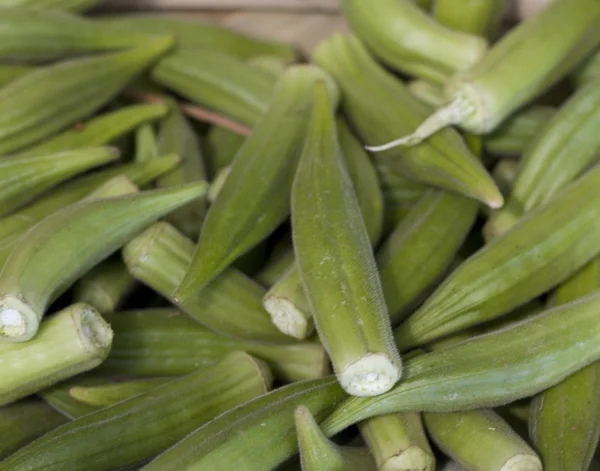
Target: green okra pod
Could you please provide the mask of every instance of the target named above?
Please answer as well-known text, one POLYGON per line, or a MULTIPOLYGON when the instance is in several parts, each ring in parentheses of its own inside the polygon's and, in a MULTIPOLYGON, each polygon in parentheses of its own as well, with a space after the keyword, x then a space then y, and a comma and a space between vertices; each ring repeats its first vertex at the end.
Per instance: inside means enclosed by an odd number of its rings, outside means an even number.
POLYGON ((600 235, 600 225, 598 216, 600 175, 599 165, 558 194, 546 204, 531 212, 513 229, 490 243, 470 257, 445 280, 421 307, 396 330, 396 338, 402 348, 423 344, 469 327, 494 319, 535 298, 568 278, 599 253, 600 246, 595 242, 600 235))
POLYGON ((191 20, 173 15, 138 13, 127 15, 110 16, 103 18, 107 23, 127 30, 141 33, 170 35, 175 37, 178 45, 184 48, 209 49, 223 52, 242 59, 248 59, 260 56, 273 56, 287 63, 293 62, 296 58, 296 53, 290 45, 251 37, 213 23, 191 20))
POLYGON ((294 173, 299 159, 309 116, 314 84, 321 79, 330 82, 332 94, 337 90, 330 76, 312 64, 289 67, 279 80, 268 109, 237 154, 231 166, 231 170, 216 200, 208 211, 191 265, 175 296, 184 302, 209 282, 240 256, 263 240, 288 217, 290 209, 289 200, 294 173))
POLYGON ((26 343, 0 343, 0 360, 3 372, 3 380, 0 389, 0 405, 8 404, 45 388, 64 379, 98 366, 108 355, 111 345, 113 334, 111 328, 93 308, 84 304, 76 304, 45 320, 36 338, 26 343))
POLYGON ((213 178, 217 175, 219 171, 231 165, 235 156, 245 141, 246 137, 232 132, 226 129, 215 126, 210 129, 203 141, 205 146, 207 161, 207 166, 210 174, 213 178))
POLYGON ((168 156, 159 160, 146 163, 129 164, 98 171, 66 183, 50 191, 42 198, 37 200, 30 205, 0 220, 0 266, 2 266, 18 241, 31 227, 50 214, 86 196, 99 186, 113 178, 120 175, 124 176, 139 186, 144 186, 151 182, 157 177, 175 168, 179 162, 179 158, 175 156, 168 156))
POLYGON ((268 288, 272 286, 290 270, 295 264, 295 255, 291 241, 286 239, 280 242, 274 249, 267 260, 265 265, 254 277, 261 285, 268 288))
POLYGON ((12 64, 0 64, 0 87, 2 87, 36 69, 33 66, 12 64))
POLYGON ((517 223, 522 216, 552 199, 557 192, 569 183, 595 162, 600 151, 600 136, 597 131, 600 124, 600 76, 597 80, 578 90, 560 109, 541 131, 528 148, 520 162, 518 175, 504 207, 492 215, 484 228, 484 234, 490 239, 504 233, 517 223))
POLYGON ((150 378, 146 379, 140 379, 110 383, 93 386, 74 386, 69 389, 69 395, 76 400, 95 407, 104 407, 111 406, 117 403, 130 398, 150 391, 170 381, 170 378, 150 378))
POLYGON ((475 222, 478 208, 477 201, 455 194, 441 190, 431 189, 409 212, 379 249, 376 255, 382 287, 392 324, 396 324, 408 314, 407 309, 413 306, 432 285, 446 272, 475 222))
POLYGON ((207 185, 196 184, 175 189, 161 190, 114 198, 83 201, 72 205, 47 217, 26 234, 18 243, 6 262, 0 276, 0 339, 5 342, 23 342, 32 338, 36 333, 41 319, 51 302, 81 276, 118 249, 148 225, 177 208, 205 194, 207 185))
POLYGON ((5 216, 28 203, 54 186, 79 173, 115 160, 120 156, 117 148, 99 147, 62 152, 41 156, 10 158, 0 159, 0 217, 5 216))
MULTIPOLYGON (((335 77, 342 92, 342 107, 363 140, 369 143, 387 139, 401 127, 409 132, 429 113, 429 108, 410 93, 400 81, 375 62, 355 37, 336 35, 321 43, 314 52, 313 59, 335 77)), ((446 130, 418 146, 409 148, 399 148, 377 156, 375 160, 383 162, 390 168, 407 177, 480 200, 493 208, 502 207, 503 198, 493 181, 477 157, 472 153, 458 134, 452 130, 446 130)))
POLYGON ((103 0, 4 0, 3 6, 31 7, 37 9, 45 9, 60 10, 78 12, 84 11, 100 3, 103 0))
POLYGON ((342 0, 342 7, 344 15, 354 32, 373 52, 377 56, 392 67, 411 75, 438 83, 442 83, 456 71, 467 69, 478 61, 487 51, 487 43, 483 38, 449 29, 431 19, 429 15, 409 0, 379 0, 375 2, 366 2, 359 0, 342 0))
POLYGON ((219 193, 220 192, 231 169, 229 165, 220 169, 215 176, 211 184, 208 194, 208 199, 211 204, 216 200, 219 193))
POLYGON ((322 426, 327 435, 332 435, 352 424, 377 415, 409 411, 452 412, 494 407, 536 394, 558 383, 577 371, 600 359, 600 325, 597 320, 600 303, 600 294, 595 294, 575 302, 544 311, 537 315, 439 351, 419 355, 405 361, 405 374, 402 381, 390 391, 377 397, 365 398, 353 397, 341 404, 322 426))
POLYGON ((174 309, 151 309, 138 311, 119 313, 106 316, 115 331, 116 335, 110 355, 98 370, 104 373, 114 375, 137 376, 172 376, 187 374, 197 369, 213 364, 235 350, 243 350, 267 362, 276 377, 287 382, 291 382, 319 378, 329 374, 330 370, 327 355, 321 344, 317 342, 298 342, 291 344, 280 344, 240 340, 219 335, 197 323, 184 314, 174 309))
MULTIPOLYGON (((584 471, 589 468, 600 437, 600 363, 596 362, 582 369, 566 379, 536 396, 531 403, 529 422, 530 435, 547 471, 559 471, 563 470, 584 471)), ((552 302, 558 305, 574 301, 600 288, 600 260, 595 259, 557 289, 552 302)))
POLYGON ((77 120, 86 117, 113 98, 123 87, 173 44, 171 37, 152 41, 148 45, 127 51, 94 57, 71 60, 40 68, 0 89, 0 154, 14 152, 44 139, 63 129, 77 120))
MULTIPOLYGON (((182 160, 181 165, 164 176, 157 179, 157 186, 164 188, 172 187, 184 184, 201 182, 206 180, 206 174, 198 136, 177 105, 171 106, 170 112, 161 122, 158 134, 158 151, 159 155, 177 154, 182 160)), ((202 198, 192 202, 170 214, 167 218, 187 236, 195 239, 198 237, 207 207, 206 199, 202 198)))
POLYGON ((579 67, 575 69, 571 76, 571 80, 575 85, 576 87, 580 87, 600 77, 600 50, 598 48, 592 56, 585 60, 579 67))
POLYGON ((447 126, 455 125, 472 134, 487 134, 497 128, 508 116, 534 99, 553 85, 579 65, 600 42, 600 3, 595 0, 556 0, 536 15, 520 23, 495 44, 484 57, 468 69, 455 74, 445 85, 446 104, 429 117, 412 134, 372 149, 382 150, 401 145, 415 145, 447 126))
POLYGON ((540 459, 527 443, 497 414, 490 409, 473 411, 449 413, 423 413, 423 420, 432 439, 443 452, 453 460, 467 470, 488 471, 542 471, 542 464, 540 459))
POLYGON ((152 71, 152 78, 162 85, 195 102, 215 110, 249 125, 254 125, 266 110, 277 79, 263 71, 251 66, 232 56, 218 51, 207 49, 180 49, 160 61, 152 71))
POLYGON ((327 350, 337 377, 343 388, 351 395, 372 396, 387 391, 401 378, 401 360, 393 341, 390 322, 369 237, 351 181, 345 166, 337 135, 333 113, 325 84, 321 82, 315 85, 313 112, 292 190, 292 231, 297 265, 320 339, 327 350))
POLYGON ((304 406, 298 406, 295 411, 295 423, 301 462, 303 471, 378 471, 375 462, 368 449, 346 446, 342 447, 335 444, 323 434, 309 409, 304 406))
POLYGON ((413 80, 407 84, 407 87, 410 91, 414 95, 427 105, 435 107, 443 105, 444 101, 444 95, 443 90, 439 85, 431 83, 425 80, 413 80))
POLYGON ((411 205, 417 203, 431 188, 429 185, 410 179, 396 172, 384 162, 376 161, 375 166, 384 198, 385 204, 389 205, 396 204, 404 204, 411 205))
POLYGON ((134 162, 145 162, 153 160, 159 156, 159 152, 157 138, 153 125, 150 123, 145 123, 138 127, 135 133, 135 149, 134 162))
POLYGON ((93 377, 85 377, 77 376, 72 379, 60 383, 51 387, 38 392, 38 395, 50 406, 65 417, 70 420, 86 415, 99 409, 98 407, 83 403, 71 397, 69 392, 71 387, 78 386, 102 384, 105 380, 101 378, 93 377))
POLYGON ((74 300, 85 303, 90 305, 97 309, 100 313, 104 314, 113 312, 118 309, 121 304, 133 289, 135 285, 135 280, 129 273, 123 262, 119 256, 115 256, 106 260, 95 267, 79 279, 74 288, 74 300))
POLYGON ((66 418, 39 399, 33 398, 27 398, 13 404, 0 408, 0 434, 2 437, 0 444, 0 460, 4 458, 35 439, 66 422, 66 418))
POLYGON ((0 18, 0 59, 18 61, 49 61, 89 53, 131 48, 144 44, 151 36, 127 31, 96 22, 77 15, 59 11, 33 8, 3 8, 0 18))
POLYGON ((498 28, 502 21, 507 5, 506 0, 435 0, 433 4, 432 11, 433 17, 441 24, 455 30, 480 36, 493 38, 496 34, 498 28))
MULTIPOLYGON (((367 155, 358 141, 352 134, 347 125, 339 118, 336 127, 341 153, 356 196, 358 205, 370 240, 373 245, 377 243, 382 231, 383 215, 383 196, 378 184, 376 173, 367 155)), ((311 316, 309 304, 305 294, 300 275, 295 265, 278 280, 265 295, 264 302, 265 309, 270 313, 274 323, 281 330, 291 336, 301 339, 307 338, 313 331, 314 324, 311 316)))
POLYGON ((358 424, 361 433, 374 456, 379 471, 409 471, 413 470, 426 471, 435 471, 436 460, 425 434, 420 414, 413 412, 398 414, 388 414, 366 420, 358 424))
POLYGON ((492 172, 492 176, 496 182, 497 185, 504 195, 509 195, 516 179, 518 175, 520 163, 518 161, 510 159, 501 159, 495 166, 492 172))
POLYGON ((184 377, 173 380, 152 390, 74 420, 56 429, 30 444, 0 463, 0 469, 15 471, 42 467, 49 471, 56 470, 106 471, 142 463, 164 450, 197 428, 220 414, 261 395, 269 391, 270 381, 268 367, 243 352, 235 352, 214 366, 199 370, 184 377))
POLYGON ((98 146, 112 143, 133 130, 141 124, 158 119, 166 114, 168 109, 165 104, 142 104, 126 106, 120 109, 102 114, 87 121, 81 126, 67 130, 20 153, 16 156, 37 155, 69 150, 85 147, 98 146))
POLYGON ((154 225, 126 244, 123 250, 123 257, 130 272, 135 278, 143 282, 168 299, 193 318, 214 331, 234 338, 278 342, 288 342, 292 340, 273 326, 267 313, 262 307, 261 300, 265 290, 248 277, 234 268, 227 269, 211 283, 197 292, 190 298, 183 301, 174 298, 173 293, 183 278, 192 259, 194 248, 193 242, 168 223, 162 222, 154 225))
POLYGON ((228 471, 232 469, 243 469, 247 471, 256 471, 273 469, 297 452, 297 441, 294 424, 294 412, 299 405, 306 406, 317 421, 323 420, 346 395, 333 377, 321 379, 296 383, 280 388, 221 415, 211 422, 196 430, 143 468, 144 471, 228 471))

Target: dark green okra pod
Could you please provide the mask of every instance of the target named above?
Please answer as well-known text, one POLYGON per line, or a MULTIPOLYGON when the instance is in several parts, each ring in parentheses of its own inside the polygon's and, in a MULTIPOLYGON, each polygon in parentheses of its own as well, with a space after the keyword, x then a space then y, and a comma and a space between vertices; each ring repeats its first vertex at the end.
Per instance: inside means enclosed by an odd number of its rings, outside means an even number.
POLYGON ((32 71, 35 70, 33 66, 22 65, 8 64, 0 64, 0 87, 2 87, 32 71))

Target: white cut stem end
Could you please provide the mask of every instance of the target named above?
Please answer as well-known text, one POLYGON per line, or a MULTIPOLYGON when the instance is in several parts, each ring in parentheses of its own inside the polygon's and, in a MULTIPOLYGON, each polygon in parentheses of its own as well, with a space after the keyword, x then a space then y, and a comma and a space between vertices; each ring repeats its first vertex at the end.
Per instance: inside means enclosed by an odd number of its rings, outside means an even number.
POLYGON ((380 353, 368 354, 355 361, 338 373, 338 379, 341 385, 348 394, 355 396, 374 396, 385 393, 391 389, 400 378, 401 374, 401 367, 393 363, 387 355, 380 353))
POLYGON ((307 338, 313 330, 313 320, 300 310, 295 307, 293 303, 286 299, 270 296, 265 298, 264 303, 265 310, 270 314, 273 324, 283 333, 292 337, 302 340, 307 338))
POLYGON ((501 471, 543 471, 543 467, 540 460, 537 456, 529 454, 517 454, 508 460, 500 470, 501 471))
POLYGON ((75 322, 79 322, 81 341, 87 350, 91 352, 102 350, 111 345, 113 337, 113 333, 110 326, 101 316, 96 309, 91 306, 81 303, 71 307, 75 317, 75 322))
POLYGON ((26 304, 17 297, 13 295, 8 295, 0 298, 0 342, 23 342, 29 340, 34 336, 38 329, 39 323, 38 317, 34 311, 26 304))
POLYGON ((413 470, 423 471, 433 469, 435 466, 435 461, 433 456, 425 451, 420 447, 412 445, 405 450, 398 454, 387 459, 380 468, 380 471, 413 470))

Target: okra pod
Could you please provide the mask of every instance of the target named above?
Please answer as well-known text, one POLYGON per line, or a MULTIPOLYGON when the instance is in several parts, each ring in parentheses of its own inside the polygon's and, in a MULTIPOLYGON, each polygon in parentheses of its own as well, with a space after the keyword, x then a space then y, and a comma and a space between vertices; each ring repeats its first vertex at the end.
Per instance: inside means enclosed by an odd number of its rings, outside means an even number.
POLYGON ((6 262, 0 276, 0 340, 7 342, 23 342, 32 338, 36 333, 41 319, 51 302, 81 276, 110 255, 147 226, 177 208, 205 194, 207 185, 197 184, 170 190, 160 190, 116 198, 84 201, 72 205, 47 217, 26 234, 18 243, 6 262))
POLYGON ((600 358, 600 325, 597 320, 600 303, 600 294, 595 294, 575 302, 544 311, 537 315, 481 336, 476 337, 445 349, 421 355, 405 360, 405 374, 402 381, 390 391, 377 397, 365 398, 352 397, 340 405, 322 425, 323 430, 330 436, 357 422, 378 415, 409 411, 452 412, 494 407, 536 394, 554 385, 600 358))
MULTIPOLYGON (((348 127, 342 120, 338 120, 336 127, 342 157, 354 190, 363 220, 370 240, 373 245, 377 243, 382 231, 383 215, 383 197, 377 181, 377 176, 369 158, 358 141, 352 134, 348 127)), ((300 275, 295 264, 266 294, 264 300, 265 309, 270 313, 274 324, 281 330, 291 336, 301 339, 307 338, 313 331, 314 325, 300 275)))
MULTIPOLYGON (((547 471, 559 471, 563 470, 584 471, 588 469, 598 443, 600 432, 599 416, 600 412, 600 363, 596 362, 577 372, 565 380, 534 397, 531 404, 529 422, 530 435, 547 471)), ((600 288, 600 260, 595 259, 557 289, 552 302, 559 305, 577 300, 600 288)))
POLYGON ((496 182, 503 195, 509 195, 514 185, 514 183, 518 175, 520 165, 519 161, 508 159, 502 159, 497 163, 492 172, 492 176, 496 182))
POLYGON ((18 157, 30 155, 37 155, 60 151, 70 150, 85 147, 98 146, 112 143, 144 123, 155 120, 165 115, 168 109, 165 104, 142 104, 140 105, 132 105, 113 111, 102 114, 87 121, 80 127, 67 130, 18 154, 18 157))
POLYGON ((0 408, 0 434, 2 437, 0 444, 0 460, 4 458, 35 439, 66 422, 66 419, 59 413, 39 399, 31 398, 27 398, 13 404, 0 408))
POLYGON ((0 405, 8 404, 45 388, 64 379, 96 367, 105 359, 109 352, 113 335, 111 328, 93 308, 84 304, 76 304, 45 320, 36 338, 26 343, 0 343, 0 362, 3 366, 3 380, 0 386, 0 405))
POLYGON ((292 339, 285 335, 273 326, 267 313, 263 310, 261 301, 264 291, 258 284, 234 268, 227 269, 211 283, 188 299, 182 301, 174 298, 173 293, 183 278, 192 259, 194 248, 194 243, 168 223, 161 222, 154 225, 126 244, 123 250, 123 257, 130 272, 135 278, 143 282, 175 304, 194 319, 216 332, 236 338, 276 342, 288 342, 292 339))
POLYGON ((480 323, 494 319, 535 298, 568 278, 598 254, 600 247, 596 242, 600 234, 598 211, 600 200, 600 166, 597 166, 571 185, 565 188, 550 201, 532 212, 510 231, 495 239, 464 262, 444 281, 422 306, 396 330, 396 338, 402 348, 423 344, 480 323))
POLYGON ((98 407, 83 403, 71 397, 69 392, 71 387, 75 385, 83 386, 88 385, 102 384, 105 380, 101 378, 93 377, 86 377, 76 376, 74 379, 68 380, 38 392, 38 395, 49 405, 65 417, 70 420, 86 415, 99 409, 98 407))
POLYGON ((120 156, 117 148, 100 147, 98 148, 86 148, 79 150, 63 152, 42 156, 11 158, 0 159, 0 217, 4 216, 23 206, 59 183, 87 170, 114 161, 120 156))
POLYGON ((444 104, 444 94, 443 89, 439 85, 423 80, 413 80, 406 85, 409 91, 427 105, 434 107, 440 106, 444 104))
POLYGON ((181 17, 156 14, 137 14, 110 16, 103 18, 107 23, 131 31, 150 34, 161 34, 174 36, 178 45, 183 48, 210 49, 223 52, 242 59, 248 59, 260 56, 272 56, 289 63, 293 62, 296 58, 296 54, 291 45, 254 38, 209 22, 195 21, 181 17))
POLYGON ((151 378, 147 379, 141 379, 110 383, 94 386, 74 386, 69 389, 69 395, 76 400, 95 407, 107 407, 140 394, 146 393, 168 382, 170 378, 151 378))
POLYGON ((299 342, 284 345, 280 344, 239 340, 219 335, 195 322, 183 313, 174 309, 150 309, 116 314, 106 316, 117 334, 109 358, 98 368, 101 372, 114 375, 145 376, 170 376, 187 374, 199 368, 213 364, 235 350, 243 350, 267 362, 276 377, 287 382, 320 378, 330 373, 328 357, 321 344, 317 342, 299 342))
POLYGON ((280 388, 225 413, 195 431, 144 467, 143 471, 228 471, 234 469, 243 469, 247 471, 260 471, 273 469, 297 451, 297 441, 294 424, 294 412, 299 405, 306 406, 317 421, 323 420, 346 395, 333 377, 296 383, 280 388))
POLYGON ((445 273, 454 259, 475 221, 478 208, 477 201, 455 194, 441 190, 431 189, 409 212, 379 249, 376 255, 382 287, 392 324, 396 324, 408 314, 407 309, 411 307, 422 297, 423 293, 445 273))
POLYGON ((379 0, 375 2, 366 2, 359 0, 342 0, 342 7, 344 15, 354 33, 382 60, 390 66, 407 74, 439 83, 444 83, 454 72, 467 69, 477 62, 487 51, 487 42, 482 38, 450 29, 432 20, 430 16, 410 0, 379 0))
POLYGON ((496 34, 498 28, 502 21, 507 4, 506 0, 435 0, 433 4, 432 13, 434 18, 441 24, 454 30, 460 31, 489 38, 493 38, 496 34))
POLYGON ((275 246, 275 247, 262 270, 257 273, 254 278, 263 286, 268 288, 272 286, 290 270, 295 264, 295 256, 291 240, 285 239, 275 246))
POLYGON ((100 3, 103 0, 5 0, 3 6, 23 6, 38 9, 45 9, 60 10, 76 12, 84 11, 100 3))
POLYGON ((358 424, 361 433, 374 456, 379 471, 409 471, 413 470, 426 471, 434 471, 436 463, 435 457, 425 434, 420 414, 411 412, 400 414, 390 414, 372 418, 358 424))
POLYGON ((211 204, 216 200, 219 193, 220 192, 231 169, 229 165, 220 169, 215 176, 211 184, 208 194, 208 199, 211 204))
POLYGON ((401 361, 392 339, 391 327, 367 230, 341 152, 332 109, 324 82, 315 85, 312 116, 292 189, 292 229, 297 265, 320 339, 328 352, 338 379, 345 390, 351 395, 376 395, 389 390, 401 377, 401 361))
MULTIPOLYGON (((410 93, 398 79, 387 72, 370 57, 366 49, 352 36, 335 35, 319 45, 312 56, 315 61, 333 75, 342 91, 342 107, 365 142, 376 142, 386 139, 397 132, 399 126, 409 132, 429 113, 429 108, 410 93)), ((446 130, 418 146, 409 148, 399 148, 375 157, 376 162, 383 162, 394 171, 413 179, 479 200, 493 208, 502 207, 503 198, 493 181, 479 160, 468 148, 460 136, 454 130, 446 130)))
POLYGON ((378 161, 375 166, 386 204, 406 204, 411 205, 416 203, 421 200, 424 195, 428 192, 431 187, 425 184, 408 178, 396 172, 383 162, 378 161))
POLYGON ((264 239, 288 217, 290 209, 289 200, 294 173, 299 159, 312 101, 312 92, 315 82, 326 79, 331 85, 332 95, 337 90, 329 75, 313 65, 301 65, 288 68, 279 81, 267 111, 237 154, 231 166, 231 170, 216 200, 208 211, 192 262, 187 273, 175 295, 182 302, 191 297, 239 257, 264 239))
MULTIPOLYGON (((181 165, 164 176, 157 179, 157 186, 164 188, 173 187, 188 183, 198 183, 206 180, 206 175, 198 137, 195 131, 176 105, 174 105, 167 116, 161 121, 158 137, 158 151, 160 155, 177 154, 182 160, 181 165)), ((195 239, 198 237, 207 206, 206 199, 202 198, 182 207, 170 214, 167 218, 187 236, 195 239)))
POLYGON ((254 125, 266 110, 276 81, 275 77, 245 63, 241 60, 218 51, 206 49, 185 49, 181 48, 160 61, 152 71, 152 78, 162 85, 195 102, 206 106, 249 125, 254 125))
POLYGON ((5 64, 0 64, 0 87, 2 87, 17 79, 34 70, 34 67, 25 65, 5 64))
POLYGON ((167 383, 152 390, 74 420, 56 429, 30 444, 0 463, 0 470, 16 471, 42 467, 47 470, 96 471, 106 471, 142 463, 164 450, 197 428, 220 414, 267 392, 270 386, 269 371, 265 365, 242 352, 231 354, 220 363, 167 383))
POLYGON ((295 411, 295 425, 302 467, 302 471, 377 471, 377 467, 368 449, 353 447, 342 447, 335 444, 323 434, 309 409, 304 406, 298 406, 295 411))
POLYGON ((518 175, 506 204, 502 209, 494 213, 484 228, 484 234, 490 239, 504 233, 517 223, 522 216, 552 199, 556 193, 589 167, 595 161, 600 150, 600 136, 597 131, 600 124, 600 78, 578 90, 561 108, 555 116, 550 120, 524 154, 520 163, 518 175))
POLYGON ((600 48, 594 54, 583 62, 580 66, 576 68, 571 76, 571 81, 574 82, 575 86, 579 87, 583 86, 600 77, 600 48))
POLYGON ((214 178, 220 170, 231 165, 235 156, 245 141, 246 137, 232 132, 226 129, 214 126, 209 130, 203 142, 205 144, 207 160, 207 165, 210 175, 214 178))
POLYGON ((129 273, 119 255, 106 260, 95 267, 81 278, 76 284, 74 288, 74 300, 85 303, 90 305, 97 309, 100 313, 104 314, 113 312, 117 309, 132 290, 135 285, 135 280, 129 273))
POLYGON ((1 60, 26 61, 48 61, 90 53, 131 48, 141 45, 153 37, 143 34, 139 34, 105 25, 67 12, 30 8, 3 8, 0 18, 0 56, 1 60))
POLYGON ((600 43, 600 3, 595 0, 555 0, 539 13, 516 26, 498 41, 483 58, 466 70, 456 73, 445 85, 446 104, 431 115, 412 134, 380 146, 376 146, 371 150, 382 150, 401 145, 415 145, 442 129, 454 124, 472 134, 487 134, 497 128, 507 117, 551 87, 583 61, 600 43))
POLYGON ((145 162, 153 160, 159 157, 159 152, 157 138, 153 125, 149 123, 144 123, 135 131, 135 151, 134 162, 145 162))
POLYGON ((148 45, 123 52, 113 53, 95 57, 70 60, 40 68, 0 89, 0 154, 5 154, 22 149, 54 134, 79 119, 85 118, 110 100, 136 76, 174 44, 172 38, 153 39, 148 45))
POLYGON ((539 458, 527 443, 497 414, 491 410, 485 410, 450 413, 424 413, 423 418, 426 428, 433 440, 442 451, 453 460, 467 470, 488 471, 542 471, 542 464, 539 458))

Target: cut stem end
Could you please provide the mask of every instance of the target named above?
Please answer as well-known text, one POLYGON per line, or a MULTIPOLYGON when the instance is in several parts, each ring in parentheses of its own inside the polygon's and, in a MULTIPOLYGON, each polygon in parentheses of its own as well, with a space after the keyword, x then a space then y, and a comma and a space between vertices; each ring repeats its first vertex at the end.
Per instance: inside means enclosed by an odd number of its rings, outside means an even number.
POLYGON ((286 299, 277 297, 266 297, 264 301, 264 307, 270 315, 273 323, 280 331, 287 335, 301 340, 305 339, 312 333, 314 325, 312 318, 308 318, 303 312, 295 307, 293 303, 286 299))
POLYGON ((23 342, 29 340, 34 336, 38 329, 39 323, 38 317, 31 307, 26 304, 17 297, 12 295, 8 295, 0 298, 0 341, 9 342, 23 342))
POLYGON ((391 389, 400 378, 401 374, 401 370, 400 366, 393 363, 387 355, 380 353, 375 354, 367 354, 349 365, 337 375, 342 386, 347 393, 354 396, 374 396, 385 393, 391 389))

